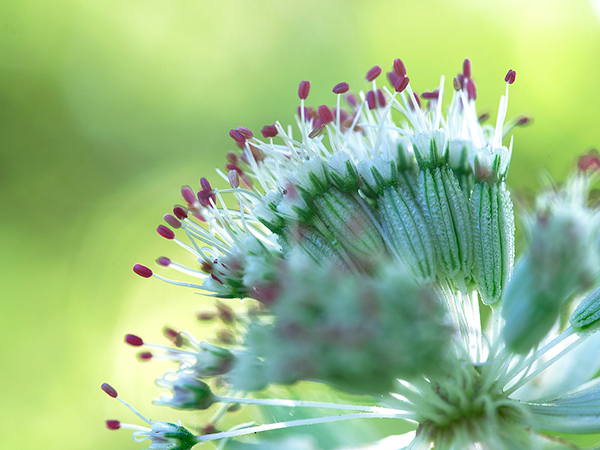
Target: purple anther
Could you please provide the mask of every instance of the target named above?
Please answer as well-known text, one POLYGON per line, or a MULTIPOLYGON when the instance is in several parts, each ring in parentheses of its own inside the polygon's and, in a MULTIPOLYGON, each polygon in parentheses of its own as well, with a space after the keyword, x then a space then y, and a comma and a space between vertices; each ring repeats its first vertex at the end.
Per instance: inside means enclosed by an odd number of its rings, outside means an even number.
POLYGON ((406 76, 407 72, 404 64, 401 60, 401 59, 398 58, 394 60, 393 66, 395 74, 400 77, 406 76))
POLYGON ((175 235, 173 231, 169 228, 163 225, 159 225, 156 230, 159 235, 165 238, 170 240, 174 239, 175 235))
POLYGON ((142 277, 147 278, 151 277, 153 274, 152 270, 147 267, 140 264, 135 264, 133 267, 133 271, 138 275, 142 277))
POLYGON ((411 100, 411 106, 413 109, 420 108, 422 107, 421 102, 419 96, 416 92, 413 92, 413 95, 411 99, 409 95, 409 99, 411 100))
POLYGON ((437 90, 435 90, 431 92, 424 92, 421 94, 421 98, 429 100, 433 100, 433 99, 437 100, 439 97, 439 90, 435 89, 437 90))
POLYGON ((467 92, 469 101, 470 100, 476 100, 477 96, 476 88, 475 84, 472 79, 468 79, 466 87, 467 87, 467 92))
POLYGON ((277 136, 278 132, 277 128, 274 124, 272 125, 268 125, 263 127, 261 131, 263 137, 266 138, 271 138, 277 136))
POLYGON ((345 97, 346 102, 351 106, 354 108, 355 108, 358 106, 358 102, 356 97, 354 94, 350 93, 348 93, 345 97))
MULTIPOLYGON (((310 112, 309 108, 305 106, 304 109, 304 117, 305 121, 307 121, 309 120, 311 115, 310 112)), ((302 117, 302 110, 300 106, 298 106, 297 109, 297 113, 299 117, 302 117)))
POLYGON ((107 383, 103 383, 101 386, 101 389, 112 398, 117 398, 118 396, 117 390, 107 383))
POLYGON ((594 172, 600 170, 600 155, 596 149, 590 149, 587 154, 581 156, 578 160, 578 168, 580 172, 585 172, 589 171, 594 172))
POLYGON ((487 113, 483 113, 478 117, 478 121, 479 123, 483 123, 489 118, 489 114, 487 113))
POLYGON ((523 116, 519 118, 516 123, 516 126, 523 126, 528 124, 534 120, 530 117, 526 116, 523 116))
POLYGON ((194 192, 191 187, 187 186, 183 186, 181 189, 181 193, 183 198, 187 203, 191 205, 195 203, 196 203, 196 196, 194 192))
POLYGON ((240 126, 235 129, 246 139, 252 139, 254 136, 253 132, 249 129, 245 127, 240 126))
POLYGON ((333 113, 331 111, 329 107, 325 105, 322 105, 318 107, 318 112, 320 120, 321 118, 322 124, 326 124, 332 122, 334 119, 333 113))
POLYGON ((465 78, 470 79, 471 77, 472 70, 471 67, 471 62, 467 57, 463 62, 463 75, 465 78))
POLYGON ((237 144, 242 145, 245 143, 246 139, 242 133, 235 129, 233 129, 229 131, 229 135, 237 144))
POLYGON ((167 267, 171 264, 171 260, 167 257, 161 257, 156 260, 156 263, 162 266, 167 267))
POLYGON ((197 197, 200 204, 205 207, 210 205, 210 199, 214 204, 216 201, 216 196, 213 191, 209 182, 206 178, 201 178, 200 182, 202 190, 197 193, 197 197))
POLYGON ((197 314, 197 319, 200 321, 208 321, 213 320, 216 316, 217 315, 213 312, 201 312, 197 314))
POLYGON ((139 337, 139 336, 131 334, 127 334, 124 338, 124 342, 132 346, 137 347, 144 345, 143 339, 139 337))
POLYGON ((391 86, 395 86, 395 84, 399 77, 396 73, 392 71, 393 72, 388 72, 387 75, 388 81, 390 82, 391 86))
POLYGON ((139 352, 137 356, 140 361, 147 361, 152 359, 153 355, 151 352, 139 352))
POLYGON ((453 78, 453 86, 455 90, 455 91, 459 91, 462 89, 462 85, 460 80, 458 76, 453 78))
POLYGON ((377 66, 373 66, 367 73, 366 76, 366 80, 370 82, 377 78, 381 73, 382 71, 381 67, 376 65, 377 66))
POLYGON ((324 128, 323 126, 319 126, 315 128, 308 134, 308 138, 313 139, 320 135, 324 130, 324 128))
POLYGON ((371 110, 375 109, 377 106, 376 100, 376 96, 374 91, 371 90, 367 92, 366 97, 368 108, 371 110))
POLYGON ((163 218, 167 224, 176 229, 181 228, 181 223, 176 217, 171 214, 168 213, 163 216, 163 218))
POLYGON ((298 94, 298 95, 301 100, 305 100, 308 96, 310 91, 310 82, 308 81, 301 81, 299 85, 298 94))
POLYGON ((404 91, 408 85, 409 83, 409 78, 405 76, 399 76, 394 86, 396 92, 400 93, 404 91))
POLYGON ((349 84, 345 82, 341 82, 341 83, 336 84, 333 89, 333 93, 337 94, 341 94, 346 93, 349 89, 349 84))
POLYGON ((235 170, 230 170, 228 174, 228 180, 231 187, 235 189, 239 187, 240 183, 240 178, 238 172, 235 170))
POLYGON ((180 206, 175 206, 173 209, 173 214, 180 220, 186 219, 188 217, 187 210, 184 208, 180 206))
POLYGON ((382 90, 378 88, 377 93, 377 98, 379 106, 383 108, 384 107, 386 106, 387 102, 384 94, 382 90))
POLYGON ((236 153, 232 152, 228 152, 226 156, 227 160, 232 163, 235 164, 238 162, 238 157, 236 153))
POLYGON ((511 70, 508 71, 505 77, 505 82, 507 82, 509 84, 513 84, 516 78, 516 71, 515 71, 511 69, 511 70))
POLYGON ((120 421, 116 420, 106 420, 105 423, 106 423, 106 427, 111 430, 115 430, 120 429, 120 421))

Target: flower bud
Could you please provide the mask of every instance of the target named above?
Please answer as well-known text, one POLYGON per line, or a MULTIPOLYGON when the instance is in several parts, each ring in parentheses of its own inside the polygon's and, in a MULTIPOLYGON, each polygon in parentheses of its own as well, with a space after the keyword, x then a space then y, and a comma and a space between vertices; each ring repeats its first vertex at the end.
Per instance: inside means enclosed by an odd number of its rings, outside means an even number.
POLYGON ((596 324, 596 323, 600 318, 600 287, 598 287, 582 300, 571 316, 569 320, 571 324, 574 328, 586 328, 596 324))
POLYGON ((438 267, 441 273, 449 278, 457 277, 458 282, 470 275, 473 262, 473 237, 467 200, 464 196, 453 172, 448 166, 424 168, 419 175, 418 196, 433 237, 437 255, 438 267))
POLYGON ((515 230, 513 208, 510 194, 503 183, 489 185, 487 182, 479 182, 475 186, 471 195, 470 204, 474 243, 474 254, 473 275, 476 281, 483 303, 487 305, 493 304, 500 300, 503 290, 507 285, 511 275, 514 263, 514 234, 515 230))
POLYGON ((537 345, 550 330, 558 318, 561 307, 575 295, 586 291, 597 283, 600 267, 600 255, 595 241, 600 223, 598 216, 584 206, 587 189, 587 179, 575 176, 560 192, 551 192, 538 198, 537 215, 530 227, 532 239, 531 245, 517 266, 503 297, 502 315, 506 322, 503 333, 504 340, 509 348, 518 353, 525 353, 537 345))
POLYGON ((378 199, 378 209, 383 228, 386 233, 393 248, 407 265, 413 275, 417 280, 428 283, 435 280, 437 269, 436 253, 432 236, 422 212, 413 197, 397 186, 391 186, 384 189, 382 194, 378 199))
POLYGON ((172 396, 162 396, 154 401, 155 404, 169 406, 176 409, 193 410, 204 410, 210 407, 214 403, 215 398, 210 388, 206 383, 199 379, 197 374, 193 371, 185 370, 181 370, 177 372, 167 372, 164 377, 156 380, 156 384, 160 387, 167 388, 173 392, 172 396))
POLYGON ((358 202, 352 197, 334 188, 313 200, 316 210, 318 219, 314 223, 317 229, 326 235, 329 234, 351 255, 359 258, 380 255, 384 250, 382 238, 372 219, 358 202))

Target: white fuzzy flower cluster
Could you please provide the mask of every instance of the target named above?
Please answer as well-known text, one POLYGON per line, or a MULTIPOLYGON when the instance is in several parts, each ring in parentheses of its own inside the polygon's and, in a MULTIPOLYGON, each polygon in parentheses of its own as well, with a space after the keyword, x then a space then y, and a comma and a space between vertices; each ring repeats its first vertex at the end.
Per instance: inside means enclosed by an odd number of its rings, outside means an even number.
MULTIPOLYGON (((181 191, 186 206, 176 206, 156 232, 188 250, 195 259, 186 266, 163 256, 156 261, 200 282, 176 281, 156 274, 146 266, 134 265, 136 274, 200 290, 219 298, 249 299, 247 312, 234 311, 226 302, 216 301, 216 311, 198 314, 201 321, 218 320, 222 327, 212 343, 198 341, 189 333, 165 329, 172 346, 150 345, 137 336, 126 335, 127 344, 148 349, 139 353, 140 360, 167 359, 179 365, 157 380, 157 385, 172 392, 154 401, 180 410, 210 410, 215 414, 197 436, 178 425, 144 419, 151 429, 107 421, 108 428, 134 428, 134 439, 152 439, 151 448, 185 449, 216 440, 222 449, 241 439, 245 448, 315 449, 315 442, 301 434, 271 445, 256 439, 259 432, 346 420, 386 418, 414 424, 414 431, 400 436, 388 436, 369 449, 573 449, 570 443, 546 436, 544 432, 599 433, 600 421, 600 337, 596 332, 600 316, 600 216, 587 200, 600 160, 593 152, 580 159, 579 170, 564 186, 546 189, 526 223, 527 248, 515 263, 515 223, 510 193, 505 184, 513 145, 503 141, 514 127, 529 122, 525 117, 505 123, 509 88, 517 74, 509 70, 495 125, 485 125, 475 106, 477 94, 469 59, 454 80, 450 106, 443 110, 444 77, 436 90, 418 95, 412 90, 404 63, 397 58, 388 77, 391 88, 376 84, 382 68, 375 66, 365 76, 371 88, 354 96, 345 82, 335 86, 336 106, 305 107, 311 83, 300 82, 297 131, 277 123, 262 128, 263 141, 243 126, 229 132, 241 151, 228 153, 227 173, 217 170, 231 188, 216 189, 203 177, 198 193, 186 186, 181 191), (301 381, 314 381, 355 394, 372 396, 373 406, 252 397, 270 385, 288 385, 301 381), (245 404, 319 410, 320 416, 257 425, 244 424, 218 432, 221 420, 245 404)), ((118 398, 114 388, 102 387, 111 397, 118 398)))

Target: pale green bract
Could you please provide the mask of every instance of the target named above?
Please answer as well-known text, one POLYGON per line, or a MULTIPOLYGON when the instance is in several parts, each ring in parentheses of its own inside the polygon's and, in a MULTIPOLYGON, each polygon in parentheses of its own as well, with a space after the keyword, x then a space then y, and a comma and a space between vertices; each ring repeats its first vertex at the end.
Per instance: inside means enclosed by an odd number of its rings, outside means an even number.
MULTIPOLYGON (((196 436, 179 425, 149 420, 134 410, 151 428, 108 421, 108 428, 133 428, 135 439, 151 438, 150 448, 180 449, 215 441, 219 448, 352 449, 574 449, 569 442, 546 436, 545 432, 600 433, 600 383, 594 377, 600 369, 600 335, 594 334, 600 314, 599 216, 587 200, 600 160, 593 152, 580 159, 578 170, 564 185, 546 188, 525 220, 526 251, 515 261, 515 222, 511 197, 505 182, 513 146, 502 143, 509 132, 527 118, 505 122, 509 87, 517 74, 511 70, 506 76, 506 94, 502 97, 495 126, 482 125, 475 108, 476 91, 468 59, 453 83, 453 95, 446 113, 442 108, 444 77, 435 91, 423 94, 424 107, 411 88, 402 61, 396 60, 388 77, 395 89, 378 88, 377 78, 381 71, 376 65, 366 76, 372 87, 355 98, 342 83, 336 87, 337 107, 304 108, 310 85, 302 81, 296 131, 278 123, 263 129, 264 142, 243 126, 229 132, 242 151, 228 154, 227 174, 217 171, 232 188, 216 190, 203 178, 198 194, 186 186, 181 190, 187 207, 177 207, 164 220, 188 241, 179 241, 172 230, 161 224, 158 233, 189 250, 197 262, 185 265, 161 257, 157 263, 201 280, 197 283, 170 280, 138 264, 133 269, 138 274, 197 289, 216 297, 247 299, 242 310, 218 301, 216 311, 200 313, 199 320, 219 320, 221 329, 212 343, 199 341, 187 332, 165 331, 173 346, 149 344, 130 334, 125 339, 131 346, 147 346, 140 359, 168 359, 180 364, 156 382, 170 392, 154 402, 181 410, 210 410, 206 425, 196 436), (361 446, 310 435, 310 425, 379 418, 394 420, 413 431, 361 446), (345 404, 266 397, 262 389, 308 381, 361 396, 345 404), (316 411, 312 416, 257 424, 244 423, 219 432, 223 420, 245 404, 262 406, 271 418, 277 409, 316 411), (285 439, 270 440, 268 430, 294 429, 285 439), (350 106, 341 109, 342 97, 350 106)), ((104 386, 105 392, 118 399, 115 389, 104 386)))

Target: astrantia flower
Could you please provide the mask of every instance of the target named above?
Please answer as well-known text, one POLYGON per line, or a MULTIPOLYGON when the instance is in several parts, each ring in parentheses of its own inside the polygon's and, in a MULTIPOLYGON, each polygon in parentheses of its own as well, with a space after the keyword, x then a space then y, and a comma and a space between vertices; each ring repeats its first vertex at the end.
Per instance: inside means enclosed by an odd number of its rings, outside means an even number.
MULTIPOLYGON (((564 186, 545 189, 526 222, 527 248, 515 264, 515 223, 510 193, 505 184, 512 151, 512 137, 507 146, 505 139, 511 129, 530 120, 522 117, 505 124, 509 87, 517 76, 512 69, 505 75, 506 93, 501 99, 495 125, 486 126, 476 109, 477 94, 469 59, 454 79, 451 104, 443 109, 444 77, 437 88, 419 96, 412 90, 404 63, 397 58, 388 77, 392 87, 378 86, 379 65, 367 71, 368 91, 352 94, 347 83, 336 84, 336 106, 306 107, 311 83, 300 82, 297 130, 277 123, 263 127, 261 141, 246 127, 233 128, 229 134, 241 150, 227 154, 226 172, 217 171, 231 187, 217 190, 203 177, 197 194, 187 185, 180 190, 187 206, 176 206, 156 232, 188 250, 193 256, 186 265, 161 256, 156 262, 200 281, 173 281, 140 264, 133 267, 137 274, 204 291, 218 298, 248 298, 246 311, 233 310, 224 301, 197 316, 201 321, 218 320, 222 327, 212 343, 198 341, 188 333, 165 329, 172 346, 149 344, 133 334, 125 337, 129 345, 148 348, 138 355, 143 360, 166 358, 180 365, 157 380, 158 386, 172 391, 154 402, 183 410, 217 410, 198 436, 177 424, 151 421, 138 414, 151 428, 107 422, 109 428, 134 428, 134 440, 150 438, 153 448, 186 449, 206 441, 226 441, 271 430, 355 419, 387 418, 414 423, 414 432, 385 438, 371 448, 450 449, 521 449, 574 448, 564 441, 546 437, 543 432, 600 433, 600 382, 593 378, 600 369, 600 343, 599 244, 600 216, 586 200, 600 161, 594 152, 580 159, 579 170, 564 186), (373 406, 252 397, 254 393, 274 384, 290 385, 304 379, 373 398, 373 406), (318 409, 321 416, 257 425, 243 424, 226 431, 216 431, 222 418, 244 404, 318 409)), ((272 448, 316 449, 310 439, 294 437, 272 448)), ((111 397, 119 398, 112 387, 102 387, 111 397)), ((256 448, 271 448, 262 442, 256 448)))

